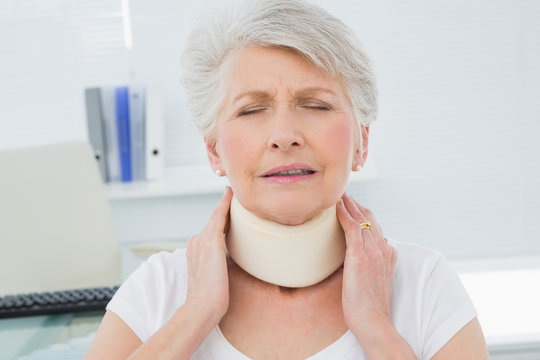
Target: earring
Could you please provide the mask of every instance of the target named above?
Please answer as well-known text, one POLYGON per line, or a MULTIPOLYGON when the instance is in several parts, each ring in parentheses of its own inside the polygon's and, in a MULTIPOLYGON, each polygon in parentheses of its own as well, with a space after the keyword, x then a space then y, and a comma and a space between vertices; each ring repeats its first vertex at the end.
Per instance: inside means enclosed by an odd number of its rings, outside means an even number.
POLYGON ((356 172, 359 171, 361 171, 359 170, 363 167, 362 166, 355 164, 357 165, 354 165, 352 170, 356 172))
POLYGON ((215 174, 218 176, 222 176, 222 170, 221 169, 217 169, 216 171, 215 169, 215 174))

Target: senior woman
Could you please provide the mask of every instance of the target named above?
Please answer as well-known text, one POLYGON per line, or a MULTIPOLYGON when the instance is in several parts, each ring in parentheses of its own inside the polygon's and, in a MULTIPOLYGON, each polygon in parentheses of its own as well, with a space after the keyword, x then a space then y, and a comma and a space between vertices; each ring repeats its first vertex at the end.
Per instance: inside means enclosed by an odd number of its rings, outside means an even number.
POLYGON ((184 55, 184 78, 195 122, 203 134, 212 170, 219 176, 227 176, 230 184, 204 229, 188 241, 188 249, 154 255, 129 277, 112 300, 86 358, 125 359, 307 359, 488 359, 487 350, 475 311, 459 279, 440 254, 435 251, 386 239, 372 214, 344 192, 349 174, 362 168, 367 158, 369 124, 376 118, 377 92, 369 61, 347 26, 322 9, 301 0, 248 1, 234 11, 205 18, 190 35, 184 55))

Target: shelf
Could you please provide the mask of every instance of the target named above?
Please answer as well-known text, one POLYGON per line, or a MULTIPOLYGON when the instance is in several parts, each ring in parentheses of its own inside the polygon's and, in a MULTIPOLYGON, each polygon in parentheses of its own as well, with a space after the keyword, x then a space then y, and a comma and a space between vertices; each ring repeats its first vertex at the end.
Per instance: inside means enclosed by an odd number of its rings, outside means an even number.
POLYGON ((137 199, 200 194, 209 194, 222 192, 227 184, 226 179, 218 177, 212 173, 209 166, 192 166, 188 167, 169 168, 165 170, 163 178, 158 180, 148 181, 139 181, 123 183, 119 182, 105 184, 105 188, 106 194, 109 200, 137 199))
MULTIPOLYGON (((213 173, 208 165, 199 165, 195 166, 191 166, 171 168, 166 169, 163 178, 155 181, 144 181, 124 183, 109 183, 105 184, 105 192, 109 200, 122 200, 152 198, 193 195, 214 194, 221 193, 228 184, 226 177, 218 177, 213 173)), ((362 171, 350 173, 349 183, 355 183, 367 181, 373 181, 378 179, 378 173, 374 165, 368 160, 362 171)))

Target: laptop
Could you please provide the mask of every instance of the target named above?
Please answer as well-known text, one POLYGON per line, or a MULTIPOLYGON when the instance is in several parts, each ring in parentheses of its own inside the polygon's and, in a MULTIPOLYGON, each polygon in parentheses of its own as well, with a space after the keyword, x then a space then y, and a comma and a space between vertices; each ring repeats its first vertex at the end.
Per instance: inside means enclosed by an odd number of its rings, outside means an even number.
POLYGON ((96 161, 89 143, 85 142, 66 143, 0 151, 0 295, 119 285, 121 281, 121 270, 120 251, 114 231, 112 217, 96 161))

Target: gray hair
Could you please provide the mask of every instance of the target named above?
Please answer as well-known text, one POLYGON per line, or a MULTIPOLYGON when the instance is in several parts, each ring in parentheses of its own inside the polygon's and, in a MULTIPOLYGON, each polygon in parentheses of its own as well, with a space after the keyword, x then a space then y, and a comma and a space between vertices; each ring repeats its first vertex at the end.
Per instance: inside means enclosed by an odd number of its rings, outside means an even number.
POLYGON ((223 105, 225 88, 222 66, 227 55, 234 49, 253 46, 289 48, 297 52, 325 73, 341 80, 352 104, 357 123, 366 126, 375 120, 377 115, 377 88, 370 61, 353 33, 344 23, 321 8, 302 0, 246 0, 240 8, 231 9, 227 12, 210 13, 200 19, 188 37, 182 59, 183 71, 182 81, 187 93, 189 107, 192 113, 194 123, 203 136, 208 136, 215 128, 218 115, 223 105))

